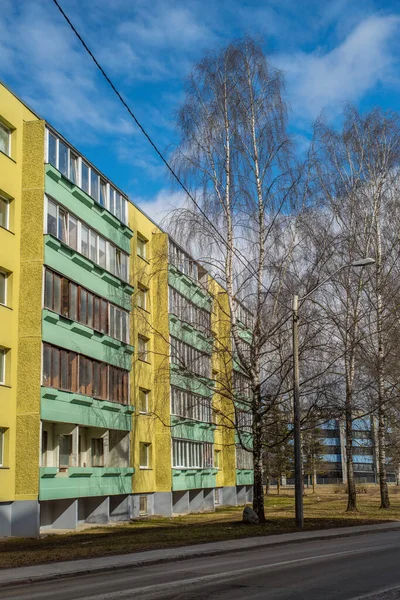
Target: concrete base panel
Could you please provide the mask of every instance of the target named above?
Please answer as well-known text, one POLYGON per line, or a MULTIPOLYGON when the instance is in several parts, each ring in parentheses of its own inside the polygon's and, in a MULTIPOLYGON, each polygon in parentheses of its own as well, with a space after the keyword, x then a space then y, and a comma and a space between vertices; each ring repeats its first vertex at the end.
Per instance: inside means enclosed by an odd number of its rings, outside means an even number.
POLYGON ((215 497, 214 488, 208 488, 203 490, 203 510, 206 511, 211 511, 215 510, 215 497))
POLYGON ((203 497, 204 499, 203 490, 201 489, 195 489, 189 491, 189 512, 201 512, 203 509, 203 497))
POLYGON ((120 495, 116 496, 110 496, 110 503, 109 508, 110 512, 109 516, 111 522, 129 521, 131 514, 131 503, 130 496, 124 495, 120 495))
POLYGON ((110 496, 105 497, 94 497, 79 499, 79 507, 78 518, 80 522, 101 524, 108 523, 110 518, 110 496))
POLYGON ((242 505, 246 504, 247 500, 246 490, 246 486, 237 486, 236 490, 237 498, 237 505, 242 505))
POLYGON ((172 516, 172 492, 156 492, 154 495, 154 515, 172 516))
POLYGON ((40 524, 42 528, 65 529, 76 529, 78 521, 78 500, 65 499, 65 500, 44 501, 40 503, 40 524))
POLYGON ((220 496, 220 505, 235 506, 237 505, 237 493, 236 486, 229 487, 227 486, 221 489, 220 496))
POLYGON ((39 534, 39 503, 36 501, 14 501, 12 502, 0 503, 0 537, 18 536, 19 537, 37 537, 39 534))
POLYGON ((248 503, 252 503, 253 501, 253 486, 249 485, 250 486, 246 486, 246 502, 248 503))
POLYGON ((178 491, 172 493, 173 505, 172 509, 174 514, 187 514, 189 511, 189 491, 178 491))

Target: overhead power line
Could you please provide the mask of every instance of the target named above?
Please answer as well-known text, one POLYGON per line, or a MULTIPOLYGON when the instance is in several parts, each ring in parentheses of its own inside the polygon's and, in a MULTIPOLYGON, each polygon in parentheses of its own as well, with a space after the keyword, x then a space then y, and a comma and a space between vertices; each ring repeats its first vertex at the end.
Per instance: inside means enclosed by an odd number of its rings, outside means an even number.
MULTIPOLYGON (((135 115, 99 62, 73 24, 68 16, 60 5, 58 0, 52 0, 55 5, 70 27, 73 32, 76 36, 118 98, 159 157, 165 165, 174 178, 215 232, 225 247, 229 249, 226 241, 218 229, 210 219, 187 188, 178 175, 169 163, 135 115)), ((243 266, 251 271, 257 278, 258 275, 251 262, 242 260, 244 256, 237 248, 233 248, 232 252, 243 266)), ((283 303, 261 282, 263 288, 275 298, 278 302, 283 303)))

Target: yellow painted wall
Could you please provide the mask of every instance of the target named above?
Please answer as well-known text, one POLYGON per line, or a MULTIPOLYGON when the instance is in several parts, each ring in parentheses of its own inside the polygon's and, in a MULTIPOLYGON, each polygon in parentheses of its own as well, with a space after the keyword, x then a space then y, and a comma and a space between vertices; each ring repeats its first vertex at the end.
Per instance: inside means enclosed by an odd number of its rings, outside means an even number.
POLYGON ((131 381, 131 397, 135 406, 135 412, 133 416, 133 431, 132 448, 134 460, 135 474, 133 478, 133 493, 171 491, 171 446, 170 431, 169 366, 168 285, 167 236, 139 210, 133 205, 129 203, 129 225, 134 231, 131 246, 131 281, 135 288, 133 299, 133 341, 135 348, 131 381), (139 462, 139 442, 151 443, 152 460, 150 469, 141 469, 139 462), (138 334, 149 338, 150 353, 148 363, 138 359, 138 334), (139 414, 139 387, 150 391, 150 399, 149 414, 139 414), (136 306, 138 283, 148 289, 148 305, 146 311, 136 306), (147 240, 147 261, 137 255, 137 239, 138 233, 147 240))
POLYGON ((45 125, 44 121, 25 122, 23 134, 24 151, 22 169, 22 193, 19 302, 17 392, 16 500, 31 500, 38 498, 39 474, 40 426, 41 344, 42 337, 41 326, 43 260, 44 184, 44 153, 45 125))
MULTIPOLYGON (((5 386, 0 386, 0 426, 6 429, 4 468, 0 468, 0 502, 14 500, 16 496, 16 452, 17 392, 17 365, 20 358, 19 352, 20 348, 18 335, 21 310, 19 304, 20 290, 24 283, 20 265, 20 250, 21 240, 26 232, 21 229, 21 218, 23 207, 22 171, 26 146, 24 142, 24 128, 26 122, 36 120, 36 115, 32 112, 4 86, 0 83, 0 121, 12 129, 11 158, 0 152, 0 195, 10 199, 10 232, 0 227, 0 268, 9 272, 7 307, 0 306, 0 346, 8 349, 6 364, 7 373, 5 386)), ((23 458, 27 464, 33 446, 29 446, 29 452, 26 446, 23 458)), ((38 462, 38 447, 35 447, 35 468, 38 462)), ((43 172, 43 146, 41 152, 41 168, 43 172)), ((34 211, 34 206, 30 215, 31 222, 34 211)), ((26 435, 30 436, 31 432, 28 427, 26 435)))
POLYGON ((215 451, 220 451, 220 467, 216 479, 217 487, 230 486, 236 486, 236 463, 234 421, 234 405, 232 399, 232 368, 231 335, 228 298, 225 290, 215 281, 209 278, 209 291, 213 297, 212 328, 214 336, 214 350, 212 360, 212 366, 216 382, 216 392, 213 398, 213 405, 217 412, 217 428, 215 432, 215 451))

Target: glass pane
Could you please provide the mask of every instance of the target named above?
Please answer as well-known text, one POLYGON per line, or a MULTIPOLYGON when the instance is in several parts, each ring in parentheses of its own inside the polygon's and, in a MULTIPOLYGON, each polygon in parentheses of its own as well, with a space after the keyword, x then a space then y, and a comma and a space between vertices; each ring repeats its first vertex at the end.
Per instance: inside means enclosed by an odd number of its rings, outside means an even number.
POLYGON ((53 235, 57 237, 57 205, 53 202, 50 200, 48 200, 47 223, 47 233, 53 235))
POLYGON ((75 284, 71 282, 69 285, 69 292, 70 296, 69 303, 69 318, 76 321, 78 320, 78 286, 75 284))
POLYGON ((115 325, 115 336, 119 341, 121 338, 121 311, 117 309, 115 309, 115 316, 116 320, 115 325))
POLYGON ((87 164, 82 161, 82 181, 81 186, 84 191, 88 193, 89 193, 89 168, 87 164))
POLYGON ((70 380, 70 386, 71 391, 78 391, 79 387, 78 380, 78 355, 72 352, 69 352, 69 360, 70 380))
POLYGON ((121 220, 121 208, 122 200, 121 196, 117 193, 116 192, 115 207, 115 214, 119 220, 120 218, 121 220))
POLYGON ((100 185, 100 203, 101 205, 106 207, 107 205, 107 185, 105 181, 101 180, 100 185))
POLYGON ((49 131, 48 138, 48 162, 57 168, 56 150, 57 140, 55 136, 53 136, 49 131))
POLYGON ((61 277, 55 274, 54 275, 54 287, 53 306, 53 310, 58 313, 62 312, 61 311, 61 277))
POLYGON ((121 277, 124 281, 128 281, 128 257, 125 253, 121 252, 121 277))
POLYGON ((93 262, 97 263, 97 235, 94 231, 90 231, 90 258, 93 262))
POLYGON ((77 222, 76 218, 69 215, 69 246, 71 247, 75 250, 77 250, 78 246, 77 235, 77 222))
POLYGON ((102 300, 101 301, 101 331, 105 333, 109 332, 108 331, 108 305, 106 301, 102 300))
POLYGON ((68 230, 67 223, 68 215, 66 211, 60 208, 59 207, 58 226, 58 238, 65 243, 68 243, 68 230))
POLYGON ((59 171, 66 177, 68 177, 68 148, 64 143, 59 140, 59 171))
POLYGON ((111 213, 115 214, 115 190, 111 187, 110 186, 109 195, 109 209, 111 213))
POLYGON ((87 295, 88 300, 87 309, 87 325, 92 328, 93 326, 93 295, 89 292, 87 295))
POLYGON ((109 313, 110 316, 109 321, 109 333, 110 337, 115 337, 116 325, 115 321, 116 315, 116 311, 114 306, 110 304, 109 313))
POLYGON ((84 289, 80 289, 80 293, 79 314, 79 321, 84 324, 88 323, 87 322, 87 293, 84 289))
POLYGON ((116 272, 116 249, 113 245, 109 244, 108 244, 109 264, 109 269, 114 275, 116 272))
POLYGON ((0 304, 6 305, 6 299, 7 301, 6 294, 6 281, 7 277, 5 273, 0 272, 0 304))
POLYGON ((66 351, 61 351, 61 389, 68 390, 69 390, 69 363, 68 352, 66 351))
POLYGON ((56 348, 52 348, 52 386, 56 388, 59 388, 60 384, 60 351, 56 348))
POLYGON ((94 299, 94 306, 93 325, 94 329, 98 330, 99 332, 100 328, 100 298, 96 297, 94 299))
POLYGON ((97 201, 99 201, 99 174, 95 171, 92 168, 91 173, 91 197, 97 201))
POLYGON ((78 156, 70 152, 70 178, 74 183, 78 185, 79 183, 79 161, 78 156))
POLYGON ((93 367, 93 396, 98 397, 100 396, 100 364, 96 362, 94 362, 93 367))
POLYGON ((44 304, 46 308, 53 309, 53 273, 47 269, 46 268, 45 275, 45 283, 44 300, 44 304))
MULTIPOLYGON (((51 375, 51 347, 45 343, 43 346, 43 378, 42 378, 44 386, 52 386, 51 375)), ((1 355, 0 357, 0 365, 1 363, 1 355)))
POLYGON ((99 266, 105 269, 106 267, 106 243, 105 239, 99 236, 98 238, 99 254, 99 263, 98 261, 99 266))
POLYGON ((7 201, 0 197, 0 227, 2 227, 8 229, 9 226, 8 221, 9 204, 7 201))
POLYGON ((81 252, 84 256, 89 257, 89 230, 85 225, 81 224, 81 252))
POLYGON ((72 453, 72 435, 59 435, 59 467, 64 468, 69 467, 71 463, 72 453))

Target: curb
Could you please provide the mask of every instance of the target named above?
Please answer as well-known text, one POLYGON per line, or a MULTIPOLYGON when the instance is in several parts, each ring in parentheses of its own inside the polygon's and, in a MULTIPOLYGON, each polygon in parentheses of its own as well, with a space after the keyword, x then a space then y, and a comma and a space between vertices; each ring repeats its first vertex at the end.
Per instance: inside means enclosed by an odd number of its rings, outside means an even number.
MULTIPOLYGON (((196 551, 196 547, 194 544, 192 552, 179 554, 179 552, 169 557, 136 560, 122 565, 115 564, 108 566, 94 567, 81 570, 73 570, 63 573, 59 573, 27 577, 3 583, 0 580, 0 589, 63 579, 86 575, 116 571, 121 571, 139 567, 152 566, 165 563, 165 564, 189 559, 217 556, 224 554, 232 554, 262 548, 304 543, 332 539, 345 538, 393 531, 400 530, 400 522, 391 522, 386 524, 386 527, 377 525, 380 528, 360 531, 347 531, 329 534, 330 530, 322 530, 325 532, 313 537, 269 542, 266 540, 262 543, 261 538, 242 538, 243 540, 250 539, 260 539, 260 543, 256 546, 241 547, 222 549, 221 548, 196 551)), ((37 565, 38 568, 44 565, 37 565)), ((43 563, 49 565, 53 563, 43 563)))

